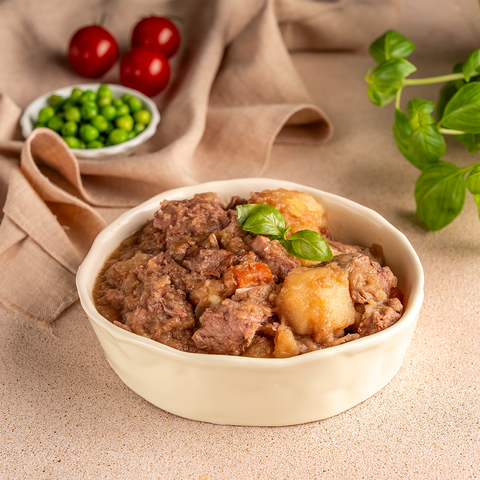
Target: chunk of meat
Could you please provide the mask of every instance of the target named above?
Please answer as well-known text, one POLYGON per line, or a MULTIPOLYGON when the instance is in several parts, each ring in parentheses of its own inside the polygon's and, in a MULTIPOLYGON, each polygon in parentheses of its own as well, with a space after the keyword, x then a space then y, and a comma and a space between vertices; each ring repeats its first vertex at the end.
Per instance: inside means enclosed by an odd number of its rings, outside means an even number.
POLYGON ((160 208, 155 214, 153 225, 167 234, 165 240, 167 248, 174 243, 179 241, 186 236, 207 236, 215 230, 224 228, 230 223, 230 219, 226 211, 222 208, 220 200, 212 200, 208 196, 196 194, 192 199, 178 201, 176 200, 164 200, 161 204, 160 208))
POLYGON ((372 244, 372 246, 368 248, 363 247, 356 245, 351 245, 342 243, 338 241, 332 240, 328 237, 324 237, 331 249, 334 256, 345 253, 361 253, 367 256, 372 260, 382 265, 384 264, 383 248, 377 244, 372 244))
POLYGON ((203 277, 213 276, 219 278, 221 277, 226 270, 238 261, 235 255, 225 250, 217 249, 209 249, 201 247, 198 247, 186 256, 182 265, 190 270, 198 273, 203 277))
POLYGON ((241 301, 248 300, 256 304, 271 307, 273 307, 275 302, 276 294, 275 289, 276 291, 275 283, 272 281, 271 283, 254 286, 238 289, 236 289, 235 294, 231 298, 235 301, 241 301))
POLYGON ((267 264, 275 278, 276 281, 283 281, 286 277, 288 273, 296 267, 300 266, 299 260, 295 257, 289 254, 283 246, 276 240, 271 241, 266 237, 258 235, 252 242, 251 247, 255 254, 263 260, 267 264))
POLYGON ((220 305, 209 308, 201 315, 200 320, 202 327, 193 334, 192 339, 199 348, 208 352, 216 354, 238 355, 242 354, 251 343, 256 332, 268 318, 265 314, 265 309, 249 301, 241 302, 236 302, 226 298, 220 305))
POLYGON ((358 326, 357 331, 360 336, 367 336, 385 329, 391 326, 399 320, 403 312, 403 306, 398 298, 392 298, 383 302, 365 305, 365 310, 361 320, 358 326))
POLYGON ((153 288, 141 295, 140 301, 134 310, 125 314, 125 325, 130 328, 132 332, 177 348, 176 341, 182 337, 182 333, 193 327, 195 320, 191 304, 186 299, 185 292, 175 289, 169 282, 167 277, 158 281, 153 288))
POLYGON ((248 203, 248 200, 243 198, 239 196, 233 196, 230 201, 227 207, 225 208, 228 210, 235 210, 237 206, 242 205, 244 205, 248 203))
POLYGON ((391 288, 396 286, 398 280, 393 274, 389 267, 382 267, 376 262, 365 255, 358 253, 348 253, 338 255, 328 262, 325 262, 321 265, 326 265, 335 266, 348 272, 350 287, 350 293, 354 302, 364 304, 373 301, 377 302, 385 300, 389 298, 391 288))

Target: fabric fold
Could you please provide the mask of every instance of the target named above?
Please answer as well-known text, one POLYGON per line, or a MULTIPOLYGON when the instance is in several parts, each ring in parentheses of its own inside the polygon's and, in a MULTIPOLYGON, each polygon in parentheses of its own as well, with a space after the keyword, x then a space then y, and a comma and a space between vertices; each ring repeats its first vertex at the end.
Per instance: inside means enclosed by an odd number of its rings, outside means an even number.
POLYGON ((30 319, 48 324, 52 322, 62 311, 76 300, 75 274, 82 257, 74 248, 64 230, 45 203, 22 174, 19 167, 12 161, 0 158, 0 174, 3 181, 8 180, 8 185, 3 207, 3 217, 0 226, 0 262, 2 274, 0 276, 0 303, 30 319))

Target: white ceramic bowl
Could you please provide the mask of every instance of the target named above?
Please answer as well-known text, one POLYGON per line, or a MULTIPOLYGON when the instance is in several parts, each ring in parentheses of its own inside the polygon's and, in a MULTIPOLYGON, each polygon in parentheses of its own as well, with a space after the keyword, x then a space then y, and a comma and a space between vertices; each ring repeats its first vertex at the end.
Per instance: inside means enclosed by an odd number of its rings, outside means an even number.
POLYGON ((406 237, 376 212, 339 196, 285 181, 265 179, 240 179, 209 183, 167 191, 126 212, 99 234, 78 272, 77 285, 80 301, 91 322, 111 366, 127 386, 153 404, 169 412, 191 419, 221 424, 260 426, 273 426, 297 424, 323 419, 340 413, 367 399, 385 386, 399 370, 413 335, 423 298, 423 270, 417 255, 406 237), (92 289, 96 277, 106 258, 122 240, 142 226, 154 213, 163 199, 185 199, 201 192, 215 191, 227 202, 233 194, 249 198, 250 192, 281 187, 306 192, 321 200, 329 212, 330 224, 336 239, 348 243, 370 246, 373 242, 382 245, 387 263, 398 277, 400 286, 405 296, 405 312, 398 322, 384 331, 337 346, 286 359, 266 359, 185 353, 124 330, 114 325, 101 316, 94 307, 92 289))
MULTIPOLYGON (((157 129, 160 119, 160 115, 157 106, 151 99, 140 92, 120 85, 112 84, 108 84, 112 92, 114 98, 118 98, 127 93, 131 94, 137 97, 142 101, 144 108, 150 112, 151 116, 151 121, 144 131, 132 139, 120 144, 111 146, 94 149, 71 149, 75 156, 79 158, 96 158, 116 156, 131 153, 143 143, 154 135, 157 129)), ((40 110, 48 105, 47 100, 53 94, 57 94, 65 98, 69 97, 74 88, 79 88, 84 91, 89 90, 97 91, 101 83, 89 83, 69 86, 54 90, 39 97, 27 106, 20 119, 20 124, 22 135, 26 138, 30 135, 38 118, 38 114, 40 110)))

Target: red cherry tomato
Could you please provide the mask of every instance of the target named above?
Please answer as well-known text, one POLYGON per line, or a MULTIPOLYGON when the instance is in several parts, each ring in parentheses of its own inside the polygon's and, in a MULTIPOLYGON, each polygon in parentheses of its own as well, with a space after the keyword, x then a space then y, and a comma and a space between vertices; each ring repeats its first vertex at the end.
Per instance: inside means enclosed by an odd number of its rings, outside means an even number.
POLYGON ((178 29, 172 21, 164 17, 151 16, 144 18, 137 23, 133 31, 131 45, 139 47, 144 47, 163 52, 167 58, 172 57, 178 50, 180 43, 180 35, 178 29))
POLYGON ((156 95, 162 91, 168 84, 170 76, 170 67, 167 58, 163 53, 140 47, 133 47, 123 55, 120 65, 120 76, 121 84, 127 87, 135 89, 151 97, 156 95))
POLYGON ((98 78, 105 74, 115 63, 119 55, 119 47, 114 37, 103 27, 96 25, 91 25, 79 29, 73 36, 70 42, 68 53, 69 62, 75 71, 81 75, 90 78, 98 78))

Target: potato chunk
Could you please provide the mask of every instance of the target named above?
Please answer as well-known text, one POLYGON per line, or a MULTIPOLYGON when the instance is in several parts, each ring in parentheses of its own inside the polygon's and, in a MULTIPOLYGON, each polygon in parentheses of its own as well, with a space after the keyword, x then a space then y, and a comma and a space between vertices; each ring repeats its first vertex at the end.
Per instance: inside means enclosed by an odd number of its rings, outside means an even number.
POLYGON ((309 229, 318 232, 323 228, 327 226, 328 220, 327 214, 324 206, 317 202, 311 195, 301 192, 290 190, 286 190, 281 188, 276 190, 265 190, 261 192, 252 193, 249 203, 256 204, 266 204, 272 206, 281 212, 284 216, 288 226, 293 226, 289 234, 305 229, 309 229))
POLYGON ((348 271, 332 268, 328 266, 317 268, 297 268, 291 271, 283 284, 276 301, 277 311, 280 317, 286 320, 294 333, 300 335, 312 335, 316 343, 327 345, 334 341, 335 333, 353 324, 355 320, 355 310, 353 301, 350 296, 348 271))

